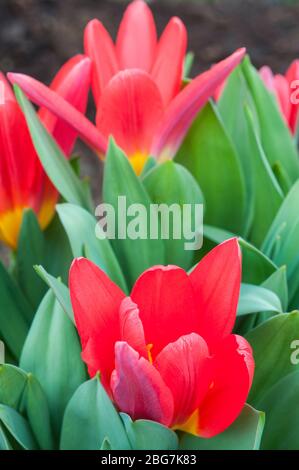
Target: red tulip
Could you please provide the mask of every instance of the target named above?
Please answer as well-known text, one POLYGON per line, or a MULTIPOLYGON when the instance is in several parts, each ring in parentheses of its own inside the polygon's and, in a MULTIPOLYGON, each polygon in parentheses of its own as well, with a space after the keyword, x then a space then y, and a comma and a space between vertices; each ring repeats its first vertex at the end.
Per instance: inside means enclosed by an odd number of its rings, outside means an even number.
MULTIPOLYGON (((24 209, 29 208, 34 210, 38 218, 41 227, 46 228, 53 216, 58 194, 44 171, 36 153, 23 115, 8 83, 1 73, 0 78, 0 225, 0 239, 12 248, 16 249, 24 209)), ((90 82, 91 66, 89 57, 77 56, 67 62, 60 70, 51 85, 51 89, 61 96, 82 112, 85 112, 90 82)), ((71 153, 77 134, 70 126, 43 107, 39 112, 40 117, 46 127, 50 131, 67 155, 71 153)))
POLYGON ((285 75, 279 75, 281 74, 274 75, 271 69, 267 66, 262 67, 260 70, 260 75, 268 89, 274 94, 278 102, 281 112, 293 135, 296 133, 298 121, 299 101, 298 93, 296 90, 299 84, 299 60, 294 60, 290 66, 285 75), (293 94, 294 99, 291 98, 293 94))
POLYGON ((127 413, 134 419, 150 419, 176 429, 184 430, 202 437, 211 437, 223 431, 237 418, 245 403, 253 379, 254 365, 251 347, 244 338, 231 334, 235 322, 241 279, 241 258, 237 239, 230 239, 212 250, 196 267, 190 275, 177 266, 156 266, 144 272, 136 282, 129 298, 107 277, 105 273, 91 262, 83 258, 75 259, 70 270, 70 292, 76 323, 82 344, 82 356, 88 367, 90 377, 100 371, 102 383, 120 411, 127 413))
POLYGON ((143 0, 135 0, 128 6, 121 23, 115 45, 102 23, 93 19, 86 27, 84 40, 86 53, 93 61, 92 88, 97 110, 96 127, 70 106, 43 85, 32 78, 19 74, 10 74, 9 80, 20 85, 29 97, 37 104, 44 105, 74 127, 90 146, 102 155, 106 152, 108 138, 111 134, 129 157, 137 173, 140 172, 148 156, 151 155, 161 160, 173 157, 197 114, 222 82, 238 64, 245 54, 245 49, 240 49, 208 71, 200 75, 183 89, 182 84, 183 66, 187 44, 187 33, 184 25, 179 18, 171 18, 158 42, 155 24, 151 11, 143 0))

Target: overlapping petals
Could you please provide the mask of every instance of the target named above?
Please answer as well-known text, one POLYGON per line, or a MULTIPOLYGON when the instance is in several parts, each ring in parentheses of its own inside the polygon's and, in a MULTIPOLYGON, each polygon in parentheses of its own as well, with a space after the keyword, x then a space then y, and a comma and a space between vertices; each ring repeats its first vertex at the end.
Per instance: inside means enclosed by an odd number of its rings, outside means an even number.
POLYGON ((83 358, 87 364, 91 376, 100 371, 104 386, 120 410, 126 412, 134 419, 145 418, 204 437, 211 437, 221 432, 235 420, 243 408, 252 382, 254 363, 250 346, 244 338, 231 334, 235 319, 241 279, 241 259, 237 239, 231 239, 216 247, 200 262, 189 276, 180 268, 173 266, 158 266, 145 271, 136 282, 129 298, 93 263, 83 258, 75 260, 70 271, 70 290, 75 319, 83 349, 83 358))
POLYGON ((128 7, 121 22, 115 45, 100 20, 92 20, 86 27, 84 37, 85 51, 93 63, 92 78, 92 88, 97 110, 96 126, 91 123, 77 110, 51 90, 32 78, 19 74, 8 74, 12 83, 17 83, 36 104, 44 106, 74 128, 85 142, 89 145, 101 156, 106 154, 108 138, 111 134, 127 154, 138 174, 149 155, 161 160, 173 157, 197 114, 226 78, 242 59, 246 49, 240 49, 226 59, 191 81, 189 85, 182 89, 183 67, 187 45, 187 34, 185 26, 180 19, 175 17, 170 20, 159 40, 151 10, 143 0, 135 0, 128 7))
MULTIPOLYGON (((56 190, 48 178, 41 165, 35 150, 23 115, 11 89, 2 73, 0 79, 0 230, 0 239, 12 248, 16 248, 24 210, 29 207, 35 211, 42 229, 46 227, 52 219, 58 195, 56 190)), ((69 60, 60 70, 51 85, 51 89, 55 94, 81 112, 85 112, 90 84, 91 62, 89 58, 79 55, 69 60)), ((77 134, 73 128, 45 108, 41 108, 39 112, 41 120, 65 153, 69 156, 76 140, 77 134)))

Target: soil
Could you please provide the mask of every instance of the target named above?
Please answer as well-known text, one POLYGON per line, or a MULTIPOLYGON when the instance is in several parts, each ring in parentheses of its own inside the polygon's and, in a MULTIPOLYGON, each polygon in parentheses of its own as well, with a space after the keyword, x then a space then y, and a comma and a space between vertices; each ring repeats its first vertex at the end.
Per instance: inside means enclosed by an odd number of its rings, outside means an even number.
MULTIPOLYGON (((299 55, 299 1, 281 5, 273 0, 256 0, 174 1, 161 0, 150 2, 160 32, 171 16, 176 15, 181 17, 187 26, 189 34, 189 49, 196 53, 193 74, 200 72, 241 46, 246 46, 253 61, 258 67, 268 63, 276 72, 283 72, 291 61, 299 55)), ((0 68, 3 72, 12 71, 27 73, 48 83, 62 63, 72 55, 82 51, 82 35, 85 24, 94 17, 100 18, 114 37, 124 8, 128 2, 111 0, 0 0, 0 68)), ((94 155, 84 158, 83 172, 91 177, 94 194, 98 201, 100 190, 101 166, 94 155)), ((90 153, 80 144, 78 148, 79 153, 90 153)))

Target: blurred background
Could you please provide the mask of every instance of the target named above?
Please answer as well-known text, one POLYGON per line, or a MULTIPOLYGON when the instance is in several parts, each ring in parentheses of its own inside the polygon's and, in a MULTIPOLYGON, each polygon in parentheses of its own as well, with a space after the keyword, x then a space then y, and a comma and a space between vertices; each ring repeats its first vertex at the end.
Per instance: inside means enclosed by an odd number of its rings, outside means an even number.
MULTIPOLYGON (((253 62, 258 67, 268 63, 276 72, 283 72, 294 58, 299 57, 299 0, 151 0, 150 3, 156 19, 159 33, 172 15, 181 16, 186 25, 189 33, 189 49, 195 52, 195 59, 192 75, 207 68, 231 53, 240 46, 246 46, 253 62)), ((114 37, 124 9, 129 2, 118 0, 0 0, 0 68, 3 72, 16 71, 30 74, 43 81, 48 83, 63 62, 73 55, 82 51, 82 39, 84 27, 89 20, 96 17, 102 21, 114 37)), ((90 155, 86 147, 79 143, 77 150, 80 154, 85 154, 83 165, 83 173, 91 178, 95 200, 99 202, 102 166, 94 155, 90 155)), ((89 114, 93 113, 92 105, 89 110, 89 114)))

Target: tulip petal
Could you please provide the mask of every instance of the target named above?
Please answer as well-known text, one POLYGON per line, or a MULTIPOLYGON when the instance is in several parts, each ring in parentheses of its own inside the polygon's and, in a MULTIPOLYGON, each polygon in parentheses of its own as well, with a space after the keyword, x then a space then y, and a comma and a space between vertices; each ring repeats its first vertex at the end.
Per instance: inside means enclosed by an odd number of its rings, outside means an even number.
POLYGON ((287 123, 289 123, 290 116, 291 110, 290 94, 290 90, 288 82, 284 76, 279 74, 275 75, 274 80, 275 88, 278 101, 282 114, 284 117, 287 123))
POLYGON ((11 83, 19 85, 29 98, 36 104, 46 108, 58 117, 62 119, 76 130, 80 137, 92 148, 96 151, 102 154, 105 154, 107 147, 107 141, 99 131, 84 115, 57 93, 38 81, 26 75, 13 73, 9 73, 8 77, 11 83))
POLYGON ((86 363, 91 367, 90 371, 93 376, 95 372, 100 371, 104 378, 104 380, 108 380, 114 367, 114 345, 116 341, 120 339, 119 314, 119 307, 125 295, 117 285, 113 283, 103 271, 90 261, 84 258, 79 258, 73 261, 70 271, 69 279, 70 293, 75 319, 83 349, 83 357, 86 363))
POLYGON ((183 75, 183 68, 187 45, 187 32, 185 26, 179 18, 175 17, 170 20, 161 37, 159 42, 155 62, 151 74, 160 91, 165 106, 177 95, 181 88, 183 75))
POLYGON ((151 352, 154 359, 167 344, 175 341, 182 336, 191 332, 197 332, 199 325, 199 314, 195 315, 195 299, 190 281, 188 276, 183 269, 173 266, 157 266, 146 271, 139 277, 134 286, 131 295, 132 300, 138 305, 140 318, 144 328, 146 344, 153 344, 151 352))
POLYGON ((149 72, 153 63, 157 45, 157 38, 155 22, 151 10, 143 0, 135 0, 128 6, 126 10, 119 28, 116 44, 116 49, 119 62, 121 69, 136 68, 141 69, 149 72))
MULTIPOLYGON (((91 67, 90 59, 81 55, 77 55, 66 62, 59 71, 50 86, 50 89, 56 92, 79 111, 84 114, 86 110, 90 83, 91 67)), ((39 116, 46 128, 53 136, 65 154, 69 156, 73 149, 77 137, 77 133, 70 125, 66 124, 63 120, 58 118, 44 107, 39 110, 39 116)))
POLYGON ((198 407, 208 391, 212 380, 212 370, 210 364, 209 353, 207 345, 203 338, 193 332, 192 334, 180 337, 176 342, 168 344, 159 354, 156 358, 154 365, 159 372, 162 378, 171 391, 174 402, 174 416, 172 426, 178 427, 179 424, 185 423, 188 419, 198 407))
POLYGON ((132 301, 130 297, 126 297, 122 302, 120 306, 119 314, 120 320, 120 339, 128 344, 136 351, 142 356, 147 359, 148 357, 148 351, 146 346, 144 332, 142 323, 139 316, 139 311, 137 305, 132 301))
MULTIPOLYGON (((286 73, 286 78, 289 84, 289 94, 296 90, 298 90, 299 72, 299 59, 293 61, 286 73)), ((297 129, 298 121, 299 106, 298 99, 298 94, 296 91, 296 101, 298 102, 293 102, 293 100, 290 100, 292 104, 290 112, 289 122, 290 128, 293 134, 295 134, 297 129)))
POLYGON ((270 67, 268 66, 263 66, 259 71, 259 73, 261 77, 267 88, 271 91, 275 92, 274 76, 272 71, 270 67))
POLYGON ((238 50, 226 59, 213 66, 210 70, 203 73, 196 78, 179 93, 170 104, 158 129, 153 143, 151 153, 153 156, 162 160, 172 158, 175 154, 193 121, 198 113, 206 103, 210 97, 212 97, 219 86, 240 62, 244 56, 245 52, 244 48, 238 50))
POLYGON ((160 423, 167 426, 172 422, 173 412, 173 399, 170 391, 162 379, 159 373, 150 362, 142 357, 125 342, 117 342, 115 346, 115 365, 116 367, 111 379, 111 387, 114 399, 120 410, 130 415, 133 420, 140 419, 149 419, 160 423))
POLYGON ((239 336, 231 335, 224 340, 214 359, 214 376, 213 385, 209 393, 199 408, 199 434, 203 437, 210 438, 223 431, 234 422, 242 410, 245 404, 252 382, 254 367, 254 362, 251 347, 245 339, 239 336))
POLYGON ((241 277, 241 253, 237 239, 233 238, 219 245, 207 254, 199 263, 190 275, 190 279, 193 286, 196 302, 197 314, 199 317, 199 327, 198 332, 206 340, 210 350, 214 351, 217 347, 219 342, 231 333, 235 322, 240 289, 241 277))
POLYGON ((119 69, 114 44, 109 34, 100 21, 94 19, 89 22, 85 29, 84 36, 84 45, 86 54, 91 58, 93 63, 92 82, 92 89, 96 105, 98 105, 102 91, 113 76, 117 73, 119 69))
POLYGON ((157 122, 161 119, 163 111, 162 98, 156 85, 147 73, 139 70, 130 69, 125 71, 119 72, 109 83, 103 92, 101 100, 101 105, 98 110, 97 117, 97 126, 101 133, 107 138, 112 134, 118 145, 126 152, 129 157, 139 154, 147 156, 149 151, 153 135, 157 127, 157 122))

